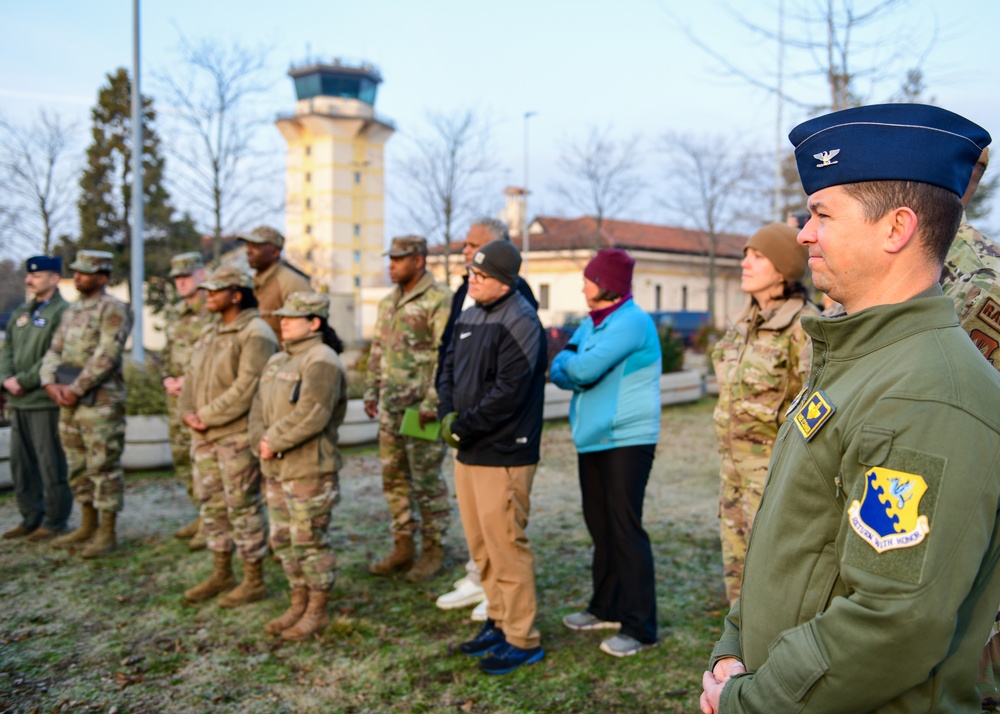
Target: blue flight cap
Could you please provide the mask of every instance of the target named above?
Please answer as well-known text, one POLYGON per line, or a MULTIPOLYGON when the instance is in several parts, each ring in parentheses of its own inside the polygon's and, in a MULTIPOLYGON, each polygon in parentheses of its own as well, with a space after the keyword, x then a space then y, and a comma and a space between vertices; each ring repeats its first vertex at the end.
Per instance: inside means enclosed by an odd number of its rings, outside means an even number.
POLYGON ((983 150, 992 141, 989 133, 983 128, 959 115, 934 106, 915 104, 880 104, 846 109, 802 122, 790 132, 789 139, 795 148, 795 156, 802 185, 807 196, 830 186, 878 180, 902 180, 933 184, 962 196, 970 181, 973 169, 983 150))
POLYGON ((26 261, 26 272, 30 273, 46 271, 61 273, 62 265, 62 258, 43 255, 31 257, 26 261))

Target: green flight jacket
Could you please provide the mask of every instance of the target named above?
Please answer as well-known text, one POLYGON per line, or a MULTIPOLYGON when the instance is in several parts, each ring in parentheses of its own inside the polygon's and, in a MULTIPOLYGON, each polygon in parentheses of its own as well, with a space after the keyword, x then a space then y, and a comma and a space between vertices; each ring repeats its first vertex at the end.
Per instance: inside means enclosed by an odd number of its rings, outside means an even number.
POLYGON ((720 700, 719 712, 980 712, 976 683, 978 662, 995 616, 1000 570, 1000 377, 958 325, 952 301, 936 286, 905 303, 873 307, 839 319, 803 318, 815 350, 809 384, 792 406, 775 445, 761 505, 752 530, 740 598, 712 655, 712 665, 725 656, 741 658, 749 673, 727 681, 720 700))
POLYGON ((299 340, 285 343, 285 350, 271 357, 264 369, 257 394, 251 408, 249 431, 252 451, 259 456, 258 443, 266 434, 269 446, 282 457, 270 461, 269 466, 275 467, 279 479, 311 478, 339 471, 343 463, 338 448, 338 430, 345 417, 348 402, 346 373, 337 353, 322 342, 322 335, 314 333, 299 340))
POLYGON ((205 442, 213 442, 225 436, 247 431, 247 418, 260 376, 267 361, 278 349, 277 340, 272 330, 260 317, 255 307, 240 311, 233 323, 227 324, 218 319, 206 327, 194 350, 194 355, 179 398, 179 408, 181 416, 195 412, 208 428, 206 432, 192 432, 193 438, 205 442))
POLYGON ((11 407, 24 410, 59 409, 43 389, 39 373, 43 358, 69 304, 57 290, 47 304, 35 315, 40 303, 36 300, 32 300, 16 308, 11 314, 3 346, 0 350, 0 384, 11 376, 15 377, 25 393, 19 396, 8 393, 7 400, 11 407))

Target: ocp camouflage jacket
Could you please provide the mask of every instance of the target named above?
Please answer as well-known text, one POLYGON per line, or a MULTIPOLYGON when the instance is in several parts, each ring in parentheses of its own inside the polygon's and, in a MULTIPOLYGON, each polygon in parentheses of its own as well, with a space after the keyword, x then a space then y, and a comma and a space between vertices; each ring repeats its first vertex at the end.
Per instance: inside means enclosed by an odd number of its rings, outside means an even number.
POLYGON ((802 387, 808 374, 811 355, 811 343, 801 324, 801 317, 818 314, 817 308, 801 298, 790 298, 771 311, 763 314, 754 302, 716 345, 711 356, 718 382, 719 396, 714 417, 721 452, 732 452, 735 441, 748 444, 766 460, 788 406, 802 387))
POLYGON ((387 411, 400 412, 409 407, 418 407, 421 411, 437 413, 438 398, 435 382, 439 346, 449 318, 451 306, 451 294, 446 288, 437 284, 429 272, 424 274, 411 291, 404 295, 398 285, 379 303, 378 316, 368 364, 364 395, 366 402, 381 399, 381 407, 387 411))

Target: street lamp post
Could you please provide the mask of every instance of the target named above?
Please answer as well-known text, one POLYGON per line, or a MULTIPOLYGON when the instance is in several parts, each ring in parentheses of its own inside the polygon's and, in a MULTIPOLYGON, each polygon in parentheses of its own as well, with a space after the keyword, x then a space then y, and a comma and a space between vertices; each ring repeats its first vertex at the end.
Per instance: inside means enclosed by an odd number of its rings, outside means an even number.
POLYGON ((132 109, 132 207, 131 262, 130 270, 131 278, 131 305, 134 320, 133 327, 132 359, 141 365, 145 361, 143 340, 144 274, 144 216, 142 163, 143 159, 142 102, 140 87, 140 0, 133 0, 133 78, 131 95, 132 109))
POLYGON ((538 113, 534 111, 530 111, 524 113, 524 194, 524 198, 522 208, 522 262, 524 275, 527 277, 529 268, 529 258, 530 242, 528 230, 529 223, 528 212, 529 178, 529 134, 528 130, 529 124, 528 120, 538 113))

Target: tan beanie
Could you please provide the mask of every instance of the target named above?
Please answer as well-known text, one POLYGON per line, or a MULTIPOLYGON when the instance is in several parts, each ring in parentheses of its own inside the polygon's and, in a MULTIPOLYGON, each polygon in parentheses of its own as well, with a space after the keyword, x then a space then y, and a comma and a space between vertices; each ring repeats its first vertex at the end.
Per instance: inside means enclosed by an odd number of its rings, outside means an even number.
POLYGON ((794 228, 783 223, 771 223, 761 228, 750 237, 744 247, 744 252, 749 248, 754 248, 764 255, 774 266, 777 271, 790 283, 796 283, 802 279, 808 264, 808 248, 797 243, 796 238, 799 231, 794 228))

